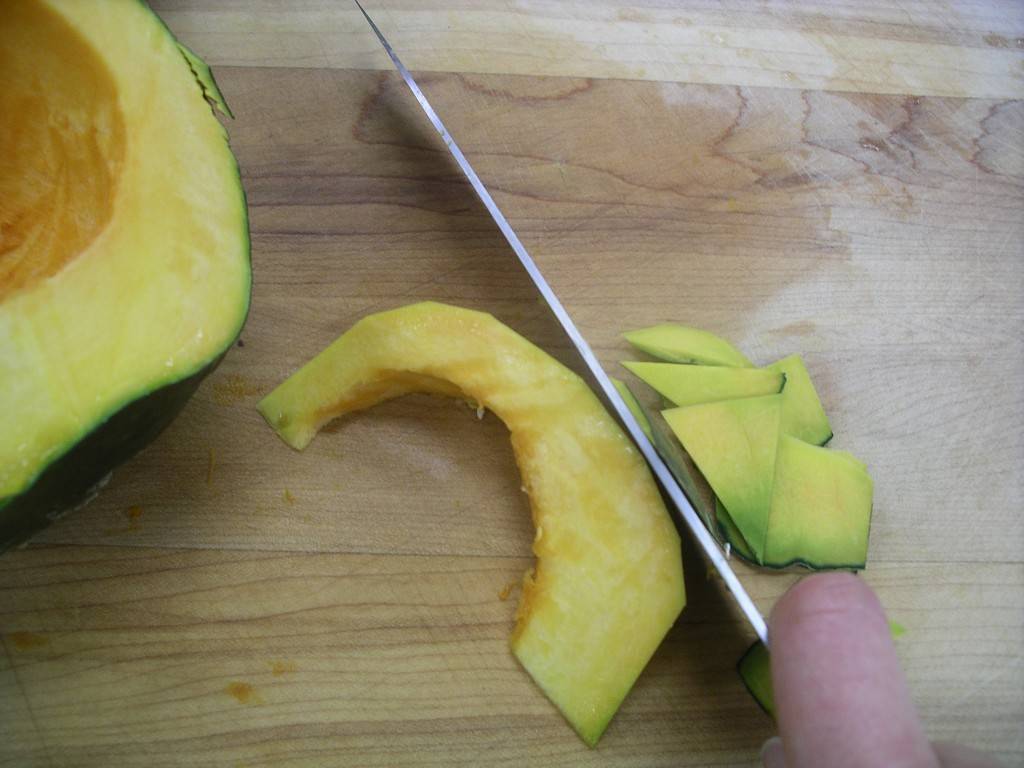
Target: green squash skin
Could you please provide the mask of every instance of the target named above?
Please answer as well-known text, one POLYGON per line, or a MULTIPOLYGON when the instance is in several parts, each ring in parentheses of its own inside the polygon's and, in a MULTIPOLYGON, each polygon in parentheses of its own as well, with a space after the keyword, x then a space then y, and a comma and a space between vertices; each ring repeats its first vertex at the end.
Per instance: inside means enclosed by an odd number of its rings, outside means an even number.
POLYGON ((846 564, 826 564, 818 563, 804 559, 797 558, 781 563, 762 563, 750 559, 733 547, 731 554, 753 566, 765 570, 783 572, 797 572, 797 569, 804 569, 817 572, 836 571, 844 571, 855 573, 866 569, 866 562, 846 564))
POLYGON ((210 67, 206 62, 185 45, 179 42, 178 46, 189 65, 193 74, 203 91, 204 97, 214 105, 223 114, 229 118, 234 119, 234 115, 223 96, 210 67))
POLYGON ((814 571, 839 571, 858 572, 866 569, 866 560, 859 563, 819 563, 802 558, 795 558, 788 561, 775 563, 771 562, 756 563, 757 567, 764 569, 778 571, 793 571, 798 568, 814 571))
MULTIPOLYGON (((721 541, 730 543, 731 549, 731 555, 757 568, 773 571, 797 572, 797 569, 805 569, 813 571, 843 571, 856 572, 866 569, 866 562, 854 563, 820 563, 801 558, 795 558, 789 561, 776 563, 770 562, 760 562, 744 551, 743 547, 748 545, 736 543, 727 526, 718 519, 716 507, 716 527, 721 541)), ((720 501, 716 500, 716 504, 720 504, 720 501)))
MULTIPOLYGON (((250 225, 247 199, 237 159, 229 148, 236 176, 242 214, 241 219, 248 279, 244 297, 244 307, 236 330, 224 347, 198 368, 175 380, 147 383, 145 391, 127 400, 85 434, 68 444, 65 450, 40 472, 26 489, 15 495, 0 499, 0 554, 25 542, 63 514, 90 501, 102 480, 117 466, 128 460, 148 445, 172 422, 195 392, 202 380, 214 370, 241 335, 251 309, 252 289, 252 267, 250 225)), ((180 50, 181 46, 165 23, 143 0, 138 3, 152 16, 180 50)), ((205 99, 208 87, 193 68, 194 62, 183 52, 183 57, 205 99)), ((218 103, 231 114, 214 81, 218 103)), ((209 68, 199 57, 192 54, 203 66, 213 82, 209 68)))
POLYGON ((760 565, 755 559, 742 535, 728 516, 728 512, 716 496, 715 503, 715 522, 722 542, 730 544, 730 556, 735 556, 741 560, 756 567, 760 565))
POLYGON ((758 566, 766 569, 780 571, 789 570, 798 567, 808 569, 814 571, 844 571, 855 572, 864 570, 866 567, 866 560, 859 563, 830 563, 824 564, 801 558, 795 558, 785 562, 775 563, 759 563, 758 566))
POLYGON ((40 474, 26 491, 10 498, 0 506, 0 553, 25 542, 60 516, 90 500, 97 485, 117 466, 135 455, 151 442, 172 422, 194 393, 203 379, 223 360, 223 353, 200 371, 186 378, 163 387, 126 405, 74 445, 40 474))
POLYGON ((757 568, 770 571, 789 572, 797 572, 797 569, 804 569, 817 572, 834 571, 841 571, 856 572, 865 570, 866 562, 844 564, 840 563, 819 563, 805 559, 797 558, 784 562, 775 563, 769 562, 759 562, 750 558, 737 548, 728 536, 727 531, 719 524, 718 529, 722 538, 728 541, 732 547, 731 551, 732 555, 757 568))
POLYGON ((767 649, 760 641, 756 641, 750 646, 737 663, 736 670, 744 686, 765 714, 775 720, 773 688, 770 670, 770 663, 767 649))

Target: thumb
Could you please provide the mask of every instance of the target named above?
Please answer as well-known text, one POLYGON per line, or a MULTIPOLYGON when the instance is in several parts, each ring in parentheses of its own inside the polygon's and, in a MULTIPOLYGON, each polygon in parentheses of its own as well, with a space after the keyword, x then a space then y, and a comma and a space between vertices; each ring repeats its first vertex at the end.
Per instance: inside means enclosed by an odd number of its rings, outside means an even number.
MULTIPOLYGON (((806 577, 779 600, 770 617, 771 664, 776 711, 787 768, 864 768, 895 765, 901 768, 938 768, 939 762, 926 739, 893 646, 886 617, 876 596, 862 580, 850 574, 834 573, 806 577)), ((764 757, 780 758, 779 745, 775 743, 764 757)))

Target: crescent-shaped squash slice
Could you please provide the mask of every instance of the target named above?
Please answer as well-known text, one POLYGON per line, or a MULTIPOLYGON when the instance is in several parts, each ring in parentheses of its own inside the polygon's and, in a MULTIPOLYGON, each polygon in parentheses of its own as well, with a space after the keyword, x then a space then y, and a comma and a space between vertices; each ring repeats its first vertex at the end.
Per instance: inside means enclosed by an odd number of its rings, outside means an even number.
POLYGON ((324 424, 336 417, 409 392, 424 391, 464 397, 491 409, 507 426, 534 516, 536 565, 526 576, 511 642, 513 653, 588 744, 595 745, 621 702, 685 604, 679 538, 648 469, 635 448, 587 385, 574 373, 488 314, 436 303, 421 303, 365 317, 266 397, 258 408, 287 444, 302 450, 324 424))

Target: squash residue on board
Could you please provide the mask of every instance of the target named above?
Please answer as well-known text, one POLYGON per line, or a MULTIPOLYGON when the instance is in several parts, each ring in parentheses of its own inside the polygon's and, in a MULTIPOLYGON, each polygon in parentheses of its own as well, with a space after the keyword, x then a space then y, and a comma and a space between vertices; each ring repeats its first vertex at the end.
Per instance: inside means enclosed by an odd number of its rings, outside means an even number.
POLYGON ((276 660, 269 663, 272 675, 278 677, 298 671, 298 666, 294 661, 276 660))
POLYGON ((262 700, 256 690, 251 684, 241 681, 233 681, 225 687, 225 693, 233 697, 238 703, 247 705, 263 704, 262 700))
POLYGON ((127 531, 133 531, 139 529, 139 521, 143 513, 143 508, 139 505, 132 505, 125 510, 124 514, 128 522, 127 531))
POLYGON ((51 640, 47 637, 38 633, 23 631, 13 632, 8 635, 13 644, 15 649, 21 651, 30 650, 44 647, 49 645, 51 640))
POLYGON ((262 389, 248 381, 242 376, 238 374, 230 374, 223 378, 216 380, 213 384, 214 401, 219 405, 233 405, 262 393, 262 389))
POLYGON ((517 584, 517 582, 513 581, 504 585, 498 594, 499 600, 506 601, 510 596, 517 584))

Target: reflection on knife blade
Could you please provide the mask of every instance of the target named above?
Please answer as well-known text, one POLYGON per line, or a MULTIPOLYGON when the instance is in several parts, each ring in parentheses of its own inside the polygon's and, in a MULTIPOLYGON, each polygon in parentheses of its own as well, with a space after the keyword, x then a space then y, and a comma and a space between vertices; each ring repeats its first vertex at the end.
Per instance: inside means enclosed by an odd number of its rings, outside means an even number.
POLYGON ((637 445, 673 504, 678 516, 692 532, 733 595, 761 641, 767 644, 767 624, 731 568, 718 545, 695 511, 693 506, 626 405, 584 338, 471 165, 456 143, 408 70, 358 0, 354 0, 426 115, 443 140, 451 154, 581 356, 603 392, 637 445))

